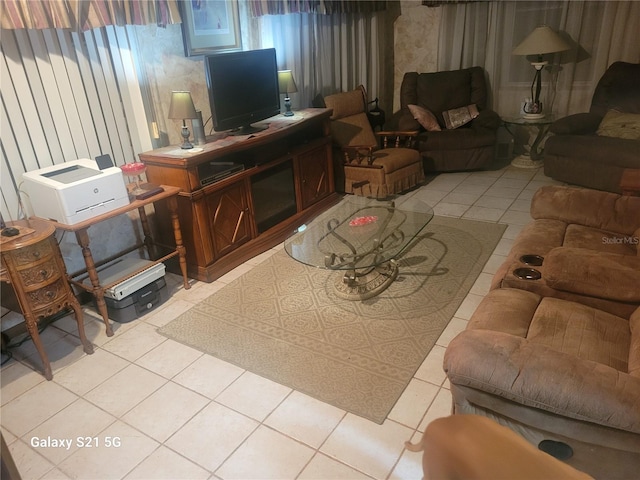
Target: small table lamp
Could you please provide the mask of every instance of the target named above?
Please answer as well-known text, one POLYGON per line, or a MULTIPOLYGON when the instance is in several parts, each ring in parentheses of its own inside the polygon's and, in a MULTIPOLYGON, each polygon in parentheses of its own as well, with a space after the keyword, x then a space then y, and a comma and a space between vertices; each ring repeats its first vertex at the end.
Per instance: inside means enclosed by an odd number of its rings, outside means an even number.
POLYGON ((284 116, 292 116, 294 115, 291 109, 291 101, 288 93, 293 93, 297 92, 297 87, 294 80, 291 70, 283 70, 278 72, 278 77, 279 87, 280 93, 284 93, 285 95, 284 103, 286 112, 285 110, 284 116))
POLYGON ((525 106, 525 118, 540 118, 544 117, 543 106, 540 100, 541 84, 541 71, 548 62, 543 60, 543 54, 554 53, 569 50, 571 47, 567 42, 548 26, 542 25, 533 30, 511 53, 515 55, 535 55, 537 61, 531 62, 536 71, 531 87, 531 95, 532 103, 525 106))
POLYGON ((181 134, 184 140, 181 146, 182 149, 189 149, 193 148, 193 144, 189 140, 190 133, 186 125, 186 119, 194 119, 198 117, 194 104, 189 91, 173 91, 172 94, 168 117, 170 119, 182 119, 183 124, 182 127, 181 134))

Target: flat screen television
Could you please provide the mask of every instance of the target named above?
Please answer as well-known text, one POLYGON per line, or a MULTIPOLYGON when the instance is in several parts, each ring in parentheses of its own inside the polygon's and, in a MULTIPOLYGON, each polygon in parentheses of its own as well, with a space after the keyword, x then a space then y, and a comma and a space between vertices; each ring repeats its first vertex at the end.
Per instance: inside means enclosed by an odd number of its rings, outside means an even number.
POLYGON ((234 130, 236 134, 249 134, 267 128, 262 126, 253 126, 252 123, 280 114, 280 101, 276 55, 275 48, 266 49, 245 51, 211 55, 205 57, 204 64, 214 129, 218 131, 234 130))

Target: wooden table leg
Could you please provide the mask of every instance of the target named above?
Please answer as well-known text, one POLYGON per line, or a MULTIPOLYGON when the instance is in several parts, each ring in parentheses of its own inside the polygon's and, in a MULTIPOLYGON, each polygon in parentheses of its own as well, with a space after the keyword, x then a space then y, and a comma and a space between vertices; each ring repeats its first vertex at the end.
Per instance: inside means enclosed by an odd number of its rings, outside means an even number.
POLYGON ((144 206, 138 208, 138 211, 144 236, 144 244, 146 245, 147 251, 151 254, 152 249, 154 246, 148 219, 144 206))
POLYGON ((90 354, 94 353, 93 345, 87 340, 84 327, 84 318, 81 306, 73 295, 69 300, 69 306, 73 309, 76 320, 78 327, 78 331, 80 339, 83 345, 83 349, 85 353, 90 354))
POLYGON ((177 210, 177 198, 173 196, 167 199, 167 205, 171 216, 176 246, 176 250, 178 251, 180 266, 183 278, 184 289, 190 289, 190 285, 188 281, 186 258, 186 251, 182 241, 182 237, 178 215, 177 210))
POLYGON ((47 380, 52 380, 53 376, 49 360, 40 338, 37 323, 37 319, 32 315, 23 310, 26 326, 38 353, 42 361, 44 369, 44 375, 47 380))
POLYGON ((109 321, 108 312, 105 300, 104 299, 104 290, 101 286, 91 251, 89 247, 90 240, 86 229, 82 229, 77 231, 76 232, 76 238, 79 245, 81 246, 84 259, 90 281, 93 288, 93 294, 95 298, 98 310, 102 317, 106 327, 106 333, 109 337, 113 336, 113 331, 109 321))

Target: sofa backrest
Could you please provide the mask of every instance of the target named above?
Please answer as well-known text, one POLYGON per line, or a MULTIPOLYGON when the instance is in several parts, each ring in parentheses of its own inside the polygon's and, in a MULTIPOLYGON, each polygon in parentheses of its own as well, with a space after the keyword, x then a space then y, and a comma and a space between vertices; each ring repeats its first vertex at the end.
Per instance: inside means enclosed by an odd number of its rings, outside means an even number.
POLYGON ((363 86, 359 86, 354 90, 347 92, 330 95, 324 98, 325 106, 333 110, 330 119, 330 125, 333 142, 341 147, 360 145, 365 145, 376 146, 377 140, 366 114, 366 92, 363 86))
POLYGON ((603 116, 608 110, 612 109, 628 113, 640 113, 640 64, 635 64, 624 62, 613 62, 605 72, 599 81, 594 92, 590 112, 603 116))
POLYGON ((626 238, 629 245, 634 247, 640 253, 640 241, 637 236, 640 231, 640 197, 629 196, 589 189, 567 186, 548 185, 538 189, 532 199, 530 212, 533 219, 539 219, 544 218, 558 220, 571 224, 577 224, 606 231, 619 233, 626 238))
POLYGON ((467 69, 427 73, 408 72, 404 75, 400 90, 401 107, 405 108, 411 104, 422 106, 433 112, 442 122, 442 112, 448 110, 473 104, 481 111, 487 108, 487 89, 484 71, 481 67, 472 67, 467 69))

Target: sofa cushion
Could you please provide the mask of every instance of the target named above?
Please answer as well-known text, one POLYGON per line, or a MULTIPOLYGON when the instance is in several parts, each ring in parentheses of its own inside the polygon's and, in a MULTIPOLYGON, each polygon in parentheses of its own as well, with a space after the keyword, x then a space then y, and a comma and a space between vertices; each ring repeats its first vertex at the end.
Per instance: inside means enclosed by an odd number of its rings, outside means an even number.
POLYGON ((640 258, 632 255, 605 253, 582 248, 558 247, 550 251, 545 260, 544 277, 548 286, 555 289, 595 297, 603 298, 621 302, 640 304, 640 258))
POLYGON ((562 245, 567 247, 582 248, 605 253, 636 256, 637 245, 633 236, 581 225, 577 224, 569 224, 566 229, 564 240, 562 245))
POLYGON ((441 128, 435 116, 432 112, 425 108, 417 105, 408 105, 408 107, 413 116, 414 119, 418 121, 423 128, 428 131, 441 131, 441 128))
POLYGON ((456 129, 469 123, 479 115, 477 107, 474 103, 470 105, 448 110, 443 112, 443 118, 447 129, 456 129))
POLYGON ((597 135, 610 137, 631 139, 640 140, 640 114, 626 113, 613 110, 609 110, 605 115, 598 127, 597 135))
POLYGON ((482 329, 498 331, 525 338, 527 334, 533 316, 540 302, 543 297, 534 293, 518 290, 515 296, 512 289, 499 289, 492 291, 490 295, 486 296, 476 309, 468 325, 468 329, 482 329))
POLYGON ((554 350, 585 360, 593 361, 613 368, 622 372, 627 372, 630 343, 630 332, 628 320, 616 316, 584 305, 555 298, 545 297, 540 303, 532 319, 526 339, 532 343, 544 345, 554 350))

